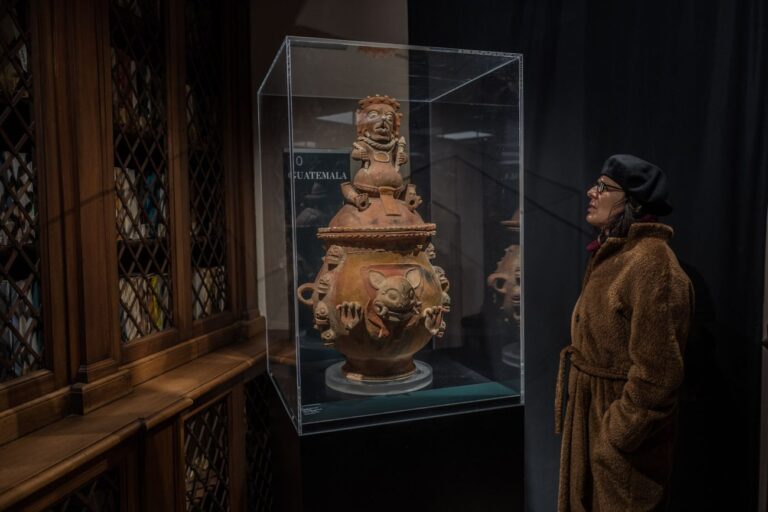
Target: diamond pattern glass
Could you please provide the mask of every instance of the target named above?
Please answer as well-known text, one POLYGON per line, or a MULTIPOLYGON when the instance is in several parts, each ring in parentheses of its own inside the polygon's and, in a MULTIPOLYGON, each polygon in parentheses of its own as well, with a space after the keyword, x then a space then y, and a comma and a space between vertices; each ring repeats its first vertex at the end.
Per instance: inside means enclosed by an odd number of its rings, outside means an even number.
POLYGON ((247 482, 248 504, 247 509, 251 512, 268 512, 272 510, 273 503, 272 484, 272 456, 270 442, 268 392, 271 386, 270 378, 266 373, 244 385, 245 387, 246 452, 247 464, 247 482))
POLYGON ((199 412, 185 422, 184 448, 186 465, 185 474, 186 509, 190 511, 229 511, 229 472, 228 415, 226 399, 222 399, 199 412))
POLYGON ((0 1, 0 382, 13 379, 44 367, 45 349, 41 331, 42 321, 39 289, 38 196, 38 176, 35 158, 35 125, 33 105, 33 79, 31 61, 31 45, 29 1, 0 1))
POLYGON ((120 512, 120 499, 119 470, 115 468, 100 475, 83 486, 47 510, 47 512, 120 512))
POLYGON ((124 343, 172 327, 171 264, 168 189, 167 121, 165 27, 163 3, 158 0, 110 0, 110 30, 113 114, 114 160, 120 303, 121 338, 124 343))
POLYGON ((225 208, 223 162, 221 83, 221 34, 218 14, 221 8, 209 0, 191 0, 186 2, 186 112, 190 190, 192 258, 193 273, 192 288, 193 318, 200 319, 225 310, 227 297, 226 279, 225 208))

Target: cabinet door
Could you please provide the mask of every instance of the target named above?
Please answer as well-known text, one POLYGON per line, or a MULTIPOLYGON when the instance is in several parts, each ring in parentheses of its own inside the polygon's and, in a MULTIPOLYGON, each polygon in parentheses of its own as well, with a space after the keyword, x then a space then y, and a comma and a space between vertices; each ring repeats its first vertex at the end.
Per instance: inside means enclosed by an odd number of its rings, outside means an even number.
MULTIPOLYGON (((227 395, 207 405, 185 417, 183 421, 183 438, 185 510, 230 510, 231 496, 231 481, 230 450, 232 413, 231 408, 231 397, 227 395)), ((242 421, 240 414, 235 416, 242 421)))
MULTIPOLYGON (((0 387, 6 387, 24 380, 39 380, 52 365, 49 345, 43 329, 43 309, 41 273, 41 203, 38 124, 39 108, 36 90, 37 49, 33 44, 33 15, 31 2, 22 0, 0 2, 0 387)), ((8 400, 0 399, 0 410, 17 402, 20 395, 16 392, 16 397, 8 395, 8 400)))
POLYGON ((176 323, 171 207, 173 203, 169 150, 168 93, 167 11, 165 3, 159 0, 109 0, 109 48, 111 60, 112 120, 115 190, 115 224, 117 236, 119 314, 120 318, 120 339, 126 349, 144 341, 152 346, 143 350, 128 350, 130 361, 173 343, 177 337, 172 330, 176 323))
POLYGON ((224 109, 222 92, 225 80, 224 59, 222 44, 221 7, 208 0, 188 0, 185 4, 185 100, 187 156, 189 184, 191 275, 191 306, 193 320, 205 319, 229 309, 227 232, 226 205, 228 200, 225 180, 224 109))

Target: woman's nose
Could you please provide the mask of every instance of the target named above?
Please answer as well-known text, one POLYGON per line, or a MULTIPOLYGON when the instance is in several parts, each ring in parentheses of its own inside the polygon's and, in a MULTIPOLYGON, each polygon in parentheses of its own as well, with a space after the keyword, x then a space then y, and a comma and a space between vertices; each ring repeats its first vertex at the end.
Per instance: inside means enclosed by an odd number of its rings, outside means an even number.
POLYGON ((587 190, 587 196, 592 199, 597 198, 597 193, 596 186, 593 186, 587 190))

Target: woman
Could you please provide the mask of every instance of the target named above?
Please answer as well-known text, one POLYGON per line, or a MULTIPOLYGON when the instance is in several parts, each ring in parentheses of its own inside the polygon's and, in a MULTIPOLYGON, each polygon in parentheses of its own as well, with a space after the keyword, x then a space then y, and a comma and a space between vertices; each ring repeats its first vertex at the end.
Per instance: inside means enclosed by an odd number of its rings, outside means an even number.
POLYGON ((690 282, 667 243, 672 234, 671 228, 656 221, 656 217, 671 213, 665 175, 656 165, 630 155, 614 155, 607 160, 596 184, 588 190, 589 205, 586 221, 599 230, 597 240, 588 247, 592 252, 579 298, 573 312, 571 327, 572 344, 561 353, 556 402, 556 430, 562 433, 558 511, 654 511, 663 509, 671 472, 677 391, 683 379, 683 353, 693 306, 693 292, 690 282))

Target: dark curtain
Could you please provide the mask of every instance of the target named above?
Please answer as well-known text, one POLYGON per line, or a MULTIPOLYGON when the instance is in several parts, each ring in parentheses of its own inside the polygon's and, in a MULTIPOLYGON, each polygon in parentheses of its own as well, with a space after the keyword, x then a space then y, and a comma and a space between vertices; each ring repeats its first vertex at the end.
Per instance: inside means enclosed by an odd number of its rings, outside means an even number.
POLYGON ((421 0, 409 2, 409 35, 411 44, 517 52, 525 54, 525 260, 526 356, 525 453, 527 510, 554 511, 557 489, 559 440, 553 433, 553 400, 558 351, 569 342, 570 311, 577 297, 586 259, 585 246, 593 235, 584 221, 587 190, 608 154, 624 152, 636 154, 660 165, 670 177, 675 213, 666 219, 676 230, 672 245, 697 289, 697 310, 686 353, 686 381, 683 388, 672 509, 752 511, 757 507, 760 379, 760 347, 766 207, 768 200, 768 82, 768 7, 758 0, 710 2, 701 0, 600 2, 582 0, 442 1, 421 0))

